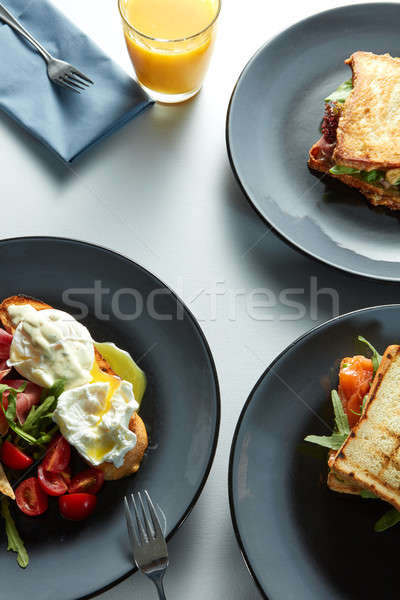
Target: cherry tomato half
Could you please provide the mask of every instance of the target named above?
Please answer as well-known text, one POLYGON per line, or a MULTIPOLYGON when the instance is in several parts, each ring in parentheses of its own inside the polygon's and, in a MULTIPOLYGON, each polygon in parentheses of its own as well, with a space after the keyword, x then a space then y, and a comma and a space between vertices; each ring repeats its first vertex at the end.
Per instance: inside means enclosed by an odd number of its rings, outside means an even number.
POLYGON ((61 515, 66 519, 75 521, 79 521, 84 519, 91 515, 96 507, 97 499, 95 495, 86 493, 77 493, 73 494, 69 494, 59 497, 59 507, 61 515))
POLYGON ((23 470, 29 467, 33 462, 32 458, 31 458, 23 452, 15 445, 8 441, 4 441, 3 445, 1 447, 0 456, 2 463, 12 469, 19 470, 23 470))
POLYGON ((42 463, 38 468, 38 477, 40 485, 43 491, 47 494, 51 496, 60 496, 66 493, 68 489, 68 486, 63 477, 61 473, 54 473, 44 470, 42 463))
POLYGON ((44 470, 54 473, 59 473, 65 470, 69 464, 71 452, 70 446, 69 444, 62 435, 58 435, 51 443, 47 451, 42 463, 44 470))
POLYGON ((16 502, 21 511, 30 516, 37 516, 42 514, 48 509, 48 497, 43 491, 40 486, 39 481, 36 477, 32 477, 23 481, 17 488, 15 492, 16 502))
POLYGON ((68 488, 69 488, 71 481, 71 469, 69 465, 65 470, 61 471, 59 474, 63 479, 68 488))
POLYGON ((104 482, 104 473, 100 469, 93 468, 86 470, 79 473, 73 477, 69 489, 69 493, 80 493, 84 492, 92 494, 96 494, 101 488, 104 482))

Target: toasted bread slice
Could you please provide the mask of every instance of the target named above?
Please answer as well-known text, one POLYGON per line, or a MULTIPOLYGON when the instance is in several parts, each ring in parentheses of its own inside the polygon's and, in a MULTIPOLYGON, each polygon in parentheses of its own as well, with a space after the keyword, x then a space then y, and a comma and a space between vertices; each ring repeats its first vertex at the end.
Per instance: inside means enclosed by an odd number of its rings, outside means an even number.
POLYGON ((3 494, 9 497, 14 500, 15 499, 15 495, 13 490, 4 471, 2 464, 0 462, 0 494, 3 494))
POLYGON ((356 495, 360 495, 362 489, 359 485, 349 478, 340 477, 332 470, 328 473, 327 483, 329 488, 333 491, 344 494, 356 495))
MULTIPOLYGON (((105 462, 98 466, 105 474, 105 479, 118 479, 135 473, 139 468, 148 444, 148 439, 145 426, 141 418, 134 412, 129 424, 129 428, 137 435, 137 442, 134 448, 126 454, 123 465, 118 469, 111 463, 105 462)), ((17 304, 29 304, 37 310, 51 309, 51 306, 40 300, 21 295, 9 297, 3 300, 0 305, 0 321, 6 331, 13 334, 15 330, 8 313, 8 307, 17 304)), ((96 362, 102 371, 119 378, 118 374, 114 372, 107 361, 95 347, 94 349, 96 362)))
POLYGON ((332 468, 337 453, 338 452, 334 450, 330 450, 328 456, 328 464, 329 470, 327 480, 327 484, 329 488, 333 491, 345 494, 359 495, 362 488, 350 478, 340 477, 339 478, 332 468))
POLYGON ((363 170, 381 169, 385 170, 400 167, 400 58, 392 58, 389 54, 377 55, 370 52, 356 51, 346 62, 353 70, 353 90, 345 102, 337 130, 337 142, 333 157, 335 163, 363 170))
POLYGON ((392 504, 396 509, 400 511, 400 346, 392 345, 387 348, 372 384, 365 409, 358 423, 335 457, 332 467, 338 477, 351 480, 362 488, 370 491, 383 500, 392 504))

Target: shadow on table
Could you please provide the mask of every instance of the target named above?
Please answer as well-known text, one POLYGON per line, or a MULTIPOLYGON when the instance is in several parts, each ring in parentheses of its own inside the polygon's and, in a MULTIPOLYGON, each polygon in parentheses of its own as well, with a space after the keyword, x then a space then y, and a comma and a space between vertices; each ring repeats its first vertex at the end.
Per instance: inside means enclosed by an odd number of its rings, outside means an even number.
POLYGON ((0 112, 0 126, 7 130, 10 136, 15 137, 24 148, 28 150, 39 169, 45 169, 55 181, 61 183, 68 177, 69 173, 67 165, 56 155, 46 147, 4 112, 0 112))
POLYGON ((341 314, 363 307, 400 302, 400 296, 397 285, 356 277, 320 263, 295 250, 281 240, 255 212, 239 187, 227 163, 223 184, 225 199, 223 207, 225 214, 221 221, 225 223, 226 235, 231 240, 231 250, 237 261, 245 268, 267 282, 269 287, 274 290, 302 290, 303 294, 298 299, 304 302, 307 314, 317 323, 332 317, 336 307, 341 314), (338 304, 333 307, 333 297, 336 293, 338 304), (309 311, 314 301, 313 314, 309 311))

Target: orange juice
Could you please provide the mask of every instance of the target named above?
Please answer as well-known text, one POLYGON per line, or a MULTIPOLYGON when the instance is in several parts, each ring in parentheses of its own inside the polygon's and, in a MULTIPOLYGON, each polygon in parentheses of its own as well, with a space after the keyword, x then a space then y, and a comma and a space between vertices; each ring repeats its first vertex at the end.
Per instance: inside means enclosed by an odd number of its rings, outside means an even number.
POLYGON ((182 101, 194 95, 200 88, 211 56, 215 35, 216 22, 220 7, 220 0, 119 0, 127 47, 139 81, 155 98, 164 101, 182 101))

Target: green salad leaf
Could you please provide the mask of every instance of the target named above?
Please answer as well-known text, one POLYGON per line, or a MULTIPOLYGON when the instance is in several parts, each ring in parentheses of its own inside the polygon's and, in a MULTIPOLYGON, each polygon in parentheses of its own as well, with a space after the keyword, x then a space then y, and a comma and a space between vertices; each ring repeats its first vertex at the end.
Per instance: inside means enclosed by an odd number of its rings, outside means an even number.
POLYGON ((371 343, 366 340, 363 336, 358 336, 358 340, 363 343, 366 344, 371 351, 372 353, 372 358, 371 356, 374 372, 374 376, 379 366, 382 359, 382 355, 379 354, 377 350, 373 347, 371 343))
POLYGON ((305 439, 305 441, 311 443, 335 450, 339 450, 342 445, 348 436, 338 433, 334 433, 330 436, 326 436, 308 435, 305 439))
POLYGON ((378 499, 376 495, 368 490, 363 490, 360 492, 360 496, 365 499, 378 499))
POLYGON ((350 429, 347 415, 345 414, 342 403, 336 390, 332 390, 331 395, 337 431, 333 432, 332 436, 322 436, 310 435, 305 438, 305 441, 316 444, 336 450, 340 449, 340 448, 350 433, 350 429))
POLYGON ((360 174, 360 170, 350 167, 343 165, 334 165, 329 171, 330 173, 335 175, 350 174, 360 174))
POLYGON ((350 429, 347 415, 344 411, 342 403, 338 394, 336 390, 332 390, 331 395, 332 402, 335 416, 335 421, 338 432, 343 435, 347 437, 350 433, 350 429))
POLYGON ((377 170, 372 170, 370 171, 362 171, 361 174, 362 179, 368 182, 369 183, 374 183, 385 177, 385 173, 383 171, 377 170))
POLYGON ((1 514, 5 522, 5 527, 8 543, 7 550, 17 552, 17 561, 21 568, 25 568, 29 565, 29 556, 16 527, 14 520, 11 515, 9 507, 9 499, 4 495, 1 500, 1 514))
POLYGON ((325 98, 325 102, 334 102, 345 103, 345 102, 353 88, 352 79, 349 79, 344 82, 333 92, 329 96, 325 98))
POLYGON ((5 384, 0 384, 0 404, 3 410, 8 423, 9 428, 20 438, 30 445, 37 445, 41 446, 48 443, 54 435, 58 428, 53 426, 52 415, 56 407, 58 398, 64 389, 65 381, 61 379, 55 382, 52 387, 43 391, 41 397, 41 404, 32 406, 22 427, 15 421, 16 417, 16 412, 17 394, 24 391, 27 384, 25 383, 18 389, 11 388, 5 384), (4 410, 3 401, 3 392, 8 391, 8 405, 7 410, 4 410))
POLYGON ((43 391, 41 395, 41 404, 32 406, 22 427, 24 433, 28 434, 37 438, 37 443, 41 444, 49 442, 51 438, 48 439, 49 434, 54 435, 52 416, 57 404, 58 398, 64 390, 65 383, 65 379, 58 379, 50 388, 43 391), (51 425, 53 431, 49 432, 48 430, 51 425))
POLYGON ((376 532, 382 532, 386 530, 400 522, 400 512, 393 508, 388 511, 375 523, 374 530, 376 532))

